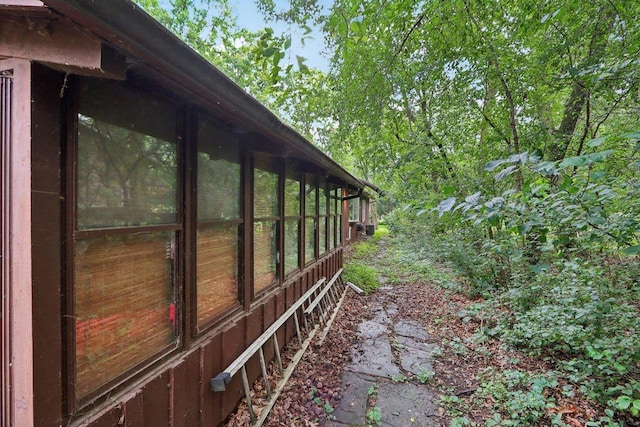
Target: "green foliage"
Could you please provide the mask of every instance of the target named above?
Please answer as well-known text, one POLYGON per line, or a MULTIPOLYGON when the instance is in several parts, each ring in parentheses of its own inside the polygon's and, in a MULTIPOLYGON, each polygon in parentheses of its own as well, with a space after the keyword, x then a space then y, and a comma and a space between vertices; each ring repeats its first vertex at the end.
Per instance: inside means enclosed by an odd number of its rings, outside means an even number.
POLYGON ((460 427, 467 426, 471 425, 470 421, 465 417, 456 417, 451 419, 450 427, 460 427))
POLYGON ((352 282, 363 290, 366 295, 378 289, 380 285, 377 279, 377 274, 375 269, 366 264, 356 261, 351 261, 345 265, 343 273, 343 278, 345 282, 352 282))
POLYGON ((394 374, 391 379, 392 379, 393 382, 398 383, 403 383, 407 381, 407 377, 405 375, 401 374, 394 374))
POLYGON ((378 407, 371 407, 367 412, 366 417, 369 422, 379 427, 382 423, 382 416, 381 409, 378 407))
POLYGON ((425 384, 431 380, 435 375, 435 372, 426 368, 422 368, 417 375, 418 380, 423 384, 425 384))
MULTIPOLYGON (((461 314, 462 319, 482 319, 484 326, 478 339, 494 338, 536 357, 554 361, 557 377, 579 386, 580 391, 608 408, 609 413, 592 422, 596 425, 616 426, 623 413, 633 416, 635 400, 640 399, 640 339, 637 333, 640 328, 640 266, 634 258, 620 255, 618 239, 604 232, 587 239, 569 223, 562 226, 555 224, 562 216, 551 216, 553 209, 561 210, 565 202, 571 210, 578 193, 589 194, 588 184, 568 191, 561 186, 545 186, 546 201, 542 198, 524 207, 516 205, 527 200, 523 194, 528 187, 525 174, 523 192, 508 194, 509 211, 501 209, 501 226, 492 226, 493 238, 487 232, 489 225, 483 210, 472 207, 464 214, 462 226, 449 230, 442 228, 456 224, 454 216, 444 215, 441 222, 437 222, 437 210, 418 216, 409 209, 396 211, 389 215, 389 225, 411 255, 449 266, 458 274, 466 279, 466 292, 484 298, 461 314), (523 235, 517 225, 508 231, 504 224, 521 216, 526 218, 540 211, 544 224, 535 225, 523 235), (547 229, 547 242, 528 238, 540 233, 542 229, 547 229), (564 234, 572 236, 572 242, 561 242, 557 236, 564 234), (566 191, 566 198, 552 195, 566 191), (428 251, 420 251, 419 247, 429 247, 428 251), (483 215, 483 219, 476 224, 477 218, 483 215)), ((486 375, 486 388, 499 390, 498 384, 507 384, 507 389, 518 390, 520 394, 503 399, 495 407, 495 425, 512 424, 518 416, 507 400, 541 414, 546 403, 528 389, 515 387, 516 383, 526 384, 529 380, 499 377, 493 379, 486 375)), ((623 194, 618 217, 633 217, 636 201, 622 189, 612 187, 618 195, 623 194)), ((636 236, 635 223, 616 220, 620 224, 628 224, 628 227, 609 227, 626 236, 636 236)), ((462 340, 450 340, 447 344, 452 350, 461 354, 468 349, 462 340)), ((601 207, 604 212, 614 212, 616 200, 611 199, 601 207)), ((486 204, 482 197, 477 197, 476 206, 486 204)), ((597 173, 593 164, 590 168, 590 174, 597 173)), ((394 260, 406 255, 393 254, 394 260)), ((575 183, 579 171, 570 179, 575 183)))
POLYGON ((370 257, 374 255, 377 251, 377 245, 372 241, 361 241, 352 246, 353 250, 352 255, 352 259, 357 260, 365 260, 370 257))
POLYGON ((369 397, 375 399, 377 396, 378 389, 378 385, 379 384, 375 383, 368 388, 367 393, 369 397))
POLYGON ((557 381, 553 375, 535 375, 515 370, 507 370, 500 372, 489 370, 481 376, 481 384, 477 391, 477 398, 486 399, 493 403, 494 414, 491 419, 487 421, 487 426, 511 425, 533 425, 540 422, 546 414, 547 409, 553 405, 553 400, 545 395, 545 390, 557 387, 557 381))

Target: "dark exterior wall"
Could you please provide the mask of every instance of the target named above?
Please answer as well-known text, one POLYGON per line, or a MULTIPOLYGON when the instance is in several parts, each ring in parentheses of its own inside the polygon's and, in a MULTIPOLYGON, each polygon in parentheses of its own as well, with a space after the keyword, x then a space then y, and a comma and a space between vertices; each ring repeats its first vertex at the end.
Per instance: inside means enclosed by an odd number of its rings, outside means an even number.
MULTIPOLYGON (((254 301, 247 303, 247 310, 238 313, 193 342, 187 341, 185 349, 150 368, 103 401, 69 417, 65 405, 65 387, 72 375, 65 372, 66 358, 73 358, 73 354, 65 352, 64 326, 65 272, 64 188, 63 145, 66 139, 64 99, 65 75, 35 63, 33 67, 32 124, 32 204, 33 241, 34 401, 35 426, 81 425, 102 426, 177 426, 220 425, 244 396, 239 376, 232 381, 225 393, 212 393, 208 382, 228 365, 321 277, 330 278, 342 265, 342 246, 330 251, 254 301)), ((277 335, 281 346, 295 336, 295 326, 289 321, 277 335)), ((259 373, 258 361, 254 360, 248 367, 249 376, 256 378, 259 373)), ((273 350, 266 346, 266 357, 273 357, 273 350)))
POLYGON ((33 63, 32 74, 32 224, 33 294, 34 400, 34 418, 36 426, 59 426, 62 421, 62 357, 61 276, 62 225, 61 174, 61 116, 62 112, 60 93, 63 86, 64 76, 45 67, 33 63))
MULTIPOLYGON (((321 277, 331 277, 342 265, 342 249, 339 248, 311 265, 303 272, 290 279, 252 304, 252 310, 241 314, 210 333, 186 352, 158 368, 135 385, 110 398, 109 402, 83 418, 80 423, 95 427, 112 426, 123 420, 125 426, 175 426, 220 425, 235 408, 239 400, 244 397, 239 374, 234 378, 224 393, 215 393, 210 390, 209 381, 219 373, 238 356, 256 338, 312 285, 321 277)), ((281 346, 295 335, 294 324, 288 324, 280 330, 279 341, 281 346)), ((251 378, 256 379, 259 374, 258 360, 253 360, 248 369, 251 378)))

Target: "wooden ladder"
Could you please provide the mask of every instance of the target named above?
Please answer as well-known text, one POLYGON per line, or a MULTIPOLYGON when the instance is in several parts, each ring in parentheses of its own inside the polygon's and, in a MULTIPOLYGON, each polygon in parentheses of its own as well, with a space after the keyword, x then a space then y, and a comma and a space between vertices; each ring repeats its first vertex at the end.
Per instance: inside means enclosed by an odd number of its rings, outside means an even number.
POLYGON ((223 371, 211 380, 211 388, 213 392, 225 392, 226 386, 237 373, 241 373, 243 386, 250 416, 253 425, 258 426, 262 425, 284 386, 290 377, 318 330, 323 326, 322 342, 346 294, 348 287, 341 281, 342 268, 328 282, 323 277, 299 299, 223 371), (259 356, 261 374, 267 397, 267 404, 261 412, 260 417, 256 417, 251 398, 251 389, 246 369, 246 364, 257 352, 259 356), (278 330, 293 317, 296 332, 296 336, 300 348, 284 371, 277 335, 278 330), (276 364, 281 377, 274 391, 271 390, 263 348, 268 343, 272 343, 274 350, 276 364), (299 313, 302 319, 300 323, 299 313))

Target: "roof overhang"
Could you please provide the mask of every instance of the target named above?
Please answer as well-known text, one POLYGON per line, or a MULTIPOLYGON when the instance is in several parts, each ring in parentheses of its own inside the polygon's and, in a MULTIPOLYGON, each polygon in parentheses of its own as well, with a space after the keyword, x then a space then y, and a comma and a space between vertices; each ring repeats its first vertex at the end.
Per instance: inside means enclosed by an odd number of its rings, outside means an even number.
POLYGON ((195 104, 214 112, 230 123, 236 124, 286 147, 285 155, 314 164, 323 169, 328 177, 334 177, 355 188, 363 188, 364 184, 281 120, 195 51, 138 6, 129 0, 90 1, 79 0, 0 0, 0 17, 12 20, 11 38, 0 41, 0 56, 15 56, 42 62, 67 72, 113 78, 124 78, 127 72, 134 71, 162 84, 195 104), (25 40, 24 23, 28 29, 38 24, 43 31, 32 31, 25 40), (79 46, 83 48, 84 55, 79 55, 79 46), (30 44, 19 44, 27 40, 30 44))

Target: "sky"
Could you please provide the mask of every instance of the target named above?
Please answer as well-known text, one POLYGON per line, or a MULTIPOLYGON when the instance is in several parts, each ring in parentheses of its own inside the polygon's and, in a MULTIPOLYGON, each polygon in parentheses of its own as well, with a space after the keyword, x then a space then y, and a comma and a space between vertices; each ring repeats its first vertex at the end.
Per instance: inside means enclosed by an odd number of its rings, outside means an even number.
MULTIPOLYGON (((295 54, 307 58, 306 65, 327 72, 329 67, 328 60, 320 53, 326 50, 321 31, 316 27, 309 25, 314 30, 305 41, 305 46, 301 44, 300 40, 305 31, 295 26, 291 27, 287 24, 282 22, 271 22, 267 24, 257 7, 254 0, 231 0, 230 3, 234 13, 237 17, 239 26, 245 28, 255 31, 267 27, 271 27, 276 34, 292 34, 292 39, 291 58, 287 58, 289 62, 296 63, 295 54)), ((276 0, 277 10, 288 8, 289 0, 276 0)), ((328 0, 318 0, 326 9, 332 3, 328 0)))

